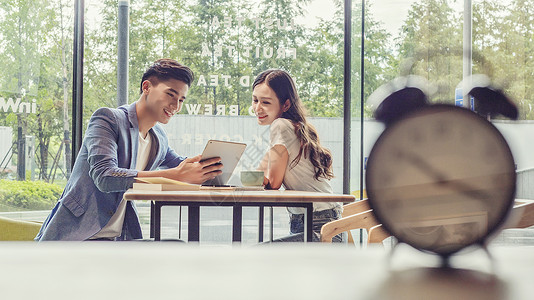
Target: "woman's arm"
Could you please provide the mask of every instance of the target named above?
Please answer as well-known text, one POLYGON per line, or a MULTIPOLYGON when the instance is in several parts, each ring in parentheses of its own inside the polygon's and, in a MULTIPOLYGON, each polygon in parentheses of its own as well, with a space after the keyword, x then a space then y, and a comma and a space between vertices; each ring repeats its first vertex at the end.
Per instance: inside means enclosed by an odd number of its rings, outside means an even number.
POLYGON ((257 169, 258 171, 262 171, 264 172, 264 176, 263 185, 264 185, 266 189, 271 189, 270 184, 269 186, 269 181, 266 175, 267 175, 267 172, 269 160, 269 152, 267 152, 262 159, 257 169))
POLYGON ((281 145, 275 145, 268 151, 262 160, 258 169, 264 171, 264 185, 269 189, 279 189, 281 186, 283 181, 289 158, 288 152, 285 146, 281 145))

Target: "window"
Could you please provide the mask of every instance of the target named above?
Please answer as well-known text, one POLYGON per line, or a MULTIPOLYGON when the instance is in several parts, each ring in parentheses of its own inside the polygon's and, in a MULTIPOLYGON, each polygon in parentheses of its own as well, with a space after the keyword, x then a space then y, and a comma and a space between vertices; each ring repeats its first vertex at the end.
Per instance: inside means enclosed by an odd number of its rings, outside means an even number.
MULTIPOLYGON (((151 1, 132 1, 129 8, 129 62, 128 103, 138 100, 140 79, 147 66, 158 58, 170 57, 190 66, 196 75, 183 110, 165 126, 171 145, 178 153, 189 156, 200 154, 209 138, 244 142, 249 145, 236 172, 255 168, 268 147, 269 130, 258 125, 251 111, 251 83, 259 72, 269 68, 282 68, 292 75, 309 114, 309 121, 317 128, 322 144, 332 151, 334 159, 333 192, 343 193, 344 147, 344 108, 345 86, 350 87, 350 165, 349 192, 359 196, 364 177, 366 158, 384 126, 372 118, 372 112, 365 101, 376 88, 397 76, 420 75, 438 87, 431 101, 456 104, 459 84, 463 76, 463 2, 442 0, 366 1, 352 1, 352 7, 345 7, 345 1, 232 0, 182 1, 155 0, 151 1), (345 12, 351 11, 351 35, 345 40, 345 12), (346 40, 351 44, 350 64, 345 58, 346 40), (350 78, 344 79, 346 67, 350 67, 350 78)), ((38 1, 18 1, 0 8, 0 204, 0 214, 24 219, 43 220, 58 199, 69 176, 72 162, 71 149, 72 123, 71 103, 72 93, 73 0, 38 1)), ((526 1, 475 0, 472 6, 472 72, 487 74, 510 95, 521 111, 518 121, 492 120, 508 141, 515 157, 518 177, 517 198, 534 199, 530 183, 534 168, 532 153, 534 65, 531 35, 534 19, 526 1)), ((83 131, 92 113, 97 107, 117 107, 117 25, 118 1, 101 0, 86 2, 84 33, 83 131)), ((231 212, 224 208, 205 208, 202 212, 202 240, 225 244, 230 241, 230 222, 231 212)), ((257 210, 245 210, 244 241, 256 240, 257 210)), ((287 233, 287 214, 284 209, 275 210, 275 236, 287 233)), ((168 235, 175 235, 179 224, 171 222, 176 214, 187 216, 183 211, 168 209, 165 213, 168 235)), ((139 209, 144 229, 148 231, 149 207, 140 203, 139 209)), ((515 242, 520 234, 508 231, 501 236, 504 243, 515 242)), ((239 176, 234 176, 229 183, 239 183, 239 176)))
POLYGON ((9 217, 39 221, 44 220, 59 197, 70 173, 71 157, 70 140, 71 132, 70 101, 71 97, 73 20, 72 16, 73 4, 70 0, 39 1, 5 2, 0 9, 0 168, 0 215, 9 217))
MULTIPOLYGON (((365 99, 373 91, 382 84, 398 76, 413 75, 422 76, 437 87, 437 92, 430 101, 453 104, 457 102, 458 87, 463 75, 463 50, 464 2, 437 0, 421 1, 389 1, 383 0, 372 2, 366 7, 365 52, 365 99)), ((518 177, 517 193, 516 198, 533 199, 534 195, 530 182, 534 163, 530 155, 534 146, 532 142, 532 106, 533 102, 531 89, 534 82, 531 32, 534 25, 534 19, 527 3, 523 1, 493 1, 473 1, 472 10, 472 74, 485 73, 510 96, 518 106, 520 114, 518 121, 496 119, 491 121, 506 138, 514 155, 518 177)), ((372 119, 372 114, 366 105, 365 114, 366 118, 364 127, 365 143, 364 155, 368 155, 374 142, 383 130, 383 125, 372 119)), ((496 239, 496 243, 532 243, 531 239, 523 238, 530 234, 524 230, 507 230, 496 239)))
MULTIPOLYGON (((269 127, 259 126, 251 109, 253 80, 260 72, 270 68, 280 68, 289 72, 296 82, 298 92, 309 113, 309 120, 318 130, 321 143, 333 152, 335 177, 331 182, 336 193, 343 193, 343 44, 344 7, 342 1, 307 1, 299 2, 283 0, 245 1, 238 0, 218 1, 185 1, 179 2, 160 0, 148 2, 132 2, 130 7, 129 50, 129 104, 138 99, 140 80, 145 69, 158 58, 170 57, 192 68, 195 78, 181 113, 173 117, 165 127, 171 146, 181 155, 194 156, 200 154, 209 138, 248 143, 248 148, 229 183, 239 185, 239 172, 256 168, 268 148, 269 127)), ((113 1, 94 1, 88 4, 85 28, 85 47, 84 107, 85 125, 94 109, 103 106, 116 107, 117 41, 117 3, 113 1)), ((201 210, 201 239, 213 242, 231 242, 231 209, 206 207, 201 210)), ((244 209, 250 230, 243 228, 243 240, 257 240, 257 209, 244 209)), ((275 209, 276 235, 288 234, 287 213, 284 208, 275 209)), ((140 204, 144 225, 148 228, 148 208, 140 204)), ((166 208, 163 214, 183 215, 178 209, 166 208)), ((170 235, 176 236, 177 224, 168 223, 170 235)))

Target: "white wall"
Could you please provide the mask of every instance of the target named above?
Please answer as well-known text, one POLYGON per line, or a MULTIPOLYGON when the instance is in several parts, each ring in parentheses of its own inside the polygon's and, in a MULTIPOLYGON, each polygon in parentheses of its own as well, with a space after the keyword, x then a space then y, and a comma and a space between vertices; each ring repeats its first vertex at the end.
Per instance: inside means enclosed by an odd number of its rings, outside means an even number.
POLYGON ((12 128, 8 127, 0 126, 0 162, 3 160, 7 152, 8 152, 12 145, 12 128))

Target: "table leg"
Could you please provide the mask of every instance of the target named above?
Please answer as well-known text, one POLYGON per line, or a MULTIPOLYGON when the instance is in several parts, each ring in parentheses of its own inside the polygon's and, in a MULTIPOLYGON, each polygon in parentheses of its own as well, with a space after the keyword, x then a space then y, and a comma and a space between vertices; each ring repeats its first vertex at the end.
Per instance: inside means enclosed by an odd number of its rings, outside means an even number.
POLYGON ((154 238, 154 201, 150 201, 150 238, 154 238))
POLYGON ((264 230, 264 208, 263 206, 259 206, 259 214, 258 219, 259 217, 259 221, 258 228, 259 226, 258 233, 259 237, 258 238, 258 242, 261 243, 263 242, 264 230))
POLYGON ((306 208, 306 212, 304 222, 305 231, 304 236, 304 242, 312 242, 313 240, 313 203, 310 203, 306 208))
POLYGON ((233 206, 233 224, 232 229, 233 227, 232 241, 235 242, 240 242, 242 238, 242 206, 237 204, 233 206))
POLYGON ((191 242, 198 242, 199 240, 200 222, 200 207, 197 205, 189 205, 188 210, 188 241, 191 242))
POLYGON ((156 202, 154 205, 153 211, 154 231, 153 229, 154 236, 154 240, 156 241, 160 241, 161 237, 161 204, 156 202))
POLYGON ((182 215, 182 206, 179 206, 179 219, 178 223, 179 221, 178 227, 179 233, 178 238, 181 239, 181 233, 182 227, 181 229, 182 225, 181 223, 182 215))
POLYGON ((271 205, 270 210, 270 238, 270 242, 273 242, 274 230, 273 231, 274 215, 273 208, 271 205))

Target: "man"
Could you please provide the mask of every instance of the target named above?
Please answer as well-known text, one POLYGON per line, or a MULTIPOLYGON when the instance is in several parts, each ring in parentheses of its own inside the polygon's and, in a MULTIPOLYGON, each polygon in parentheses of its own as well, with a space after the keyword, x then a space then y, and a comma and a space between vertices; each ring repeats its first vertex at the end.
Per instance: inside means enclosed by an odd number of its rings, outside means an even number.
POLYGON ((142 239, 142 234, 135 206, 130 202, 123 200, 123 194, 127 189, 132 187, 135 177, 165 177, 186 182, 199 184, 215 177, 221 173, 220 157, 200 162, 200 155, 192 158, 181 157, 169 148, 167 136, 159 123, 167 124, 174 114, 180 111, 193 79, 193 74, 190 69, 171 59, 160 59, 147 69, 142 78, 139 98, 135 103, 114 109, 108 108, 99 108, 91 117, 80 152, 75 163, 71 176, 60 199, 49 215, 35 239, 39 241, 52 240, 123 240, 142 239))

